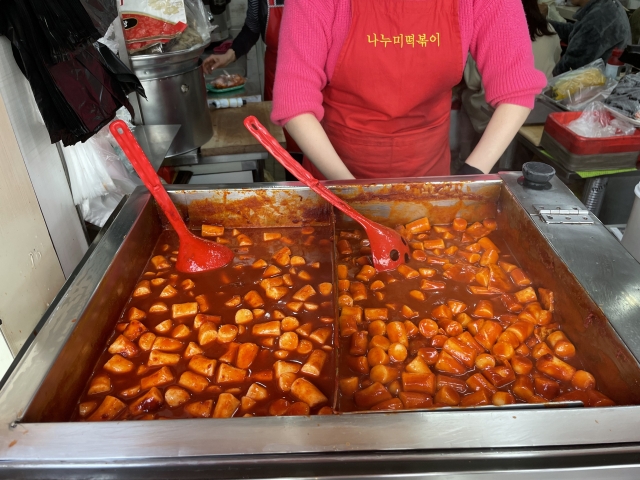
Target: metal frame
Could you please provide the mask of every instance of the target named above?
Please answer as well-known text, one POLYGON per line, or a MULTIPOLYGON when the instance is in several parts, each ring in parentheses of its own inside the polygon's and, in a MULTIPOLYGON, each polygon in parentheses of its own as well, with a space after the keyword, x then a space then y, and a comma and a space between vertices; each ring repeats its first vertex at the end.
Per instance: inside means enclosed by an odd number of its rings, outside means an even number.
POLYGON ((264 167, 265 161, 268 157, 267 152, 250 153, 227 155, 203 156, 197 151, 190 153, 176 156, 165 159, 163 165, 194 172, 205 169, 207 174, 228 173, 251 171, 253 175, 254 182, 263 182, 264 178, 264 167))
MULTIPOLYGON (((640 406, 585 409, 457 410, 384 414, 208 420, 184 420, 168 422, 59 423, 19 423, 31 401, 75 327, 74 320, 82 314, 126 236, 144 209, 149 208, 150 196, 138 189, 119 213, 95 249, 91 251, 42 320, 38 334, 17 359, 0 392, 0 476, 34 475, 43 478, 80 478, 101 473, 105 478, 186 478, 295 476, 300 477, 388 475, 393 478, 421 475, 443 479, 455 471, 459 478, 491 472, 492 478, 511 478, 517 473, 527 479, 545 472, 556 478, 637 478, 640 474, 640 406)), ((519 173, 507 173, 497 176, 464 178, 477 188, 501 186, 501 195, 513 196, 570 271, 607 316, 611 324, 636 358, 640 358, 640 328, 636 325, 640 308, 640 266, 595 217, 593 225, 544 224, 533 207, 540 204, 540 192, 525 190, 517 184, 519 173)), ((544 192, 544 203, 559 205, 577 203, 561 181, 554 178, 551 189, 544 192)), ((334 191, 348 198, 351 184, 368 185, 366 182, 331 182, 334 191)), ((446 178, 409 180, 413 183, 453 181, 446 178)), ((291 184, 278 184, 269 188, 291 188, 291 184)), ((308 189, 296 187, 303 195, 308 189)))

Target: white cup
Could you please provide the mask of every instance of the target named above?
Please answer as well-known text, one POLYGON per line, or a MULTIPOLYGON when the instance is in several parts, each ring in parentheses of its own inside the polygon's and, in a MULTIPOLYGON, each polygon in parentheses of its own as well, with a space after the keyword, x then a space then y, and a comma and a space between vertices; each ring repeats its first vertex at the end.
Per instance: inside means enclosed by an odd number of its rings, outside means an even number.
POLYGON ((634 258, 640 262, 640 183, 635 187, 634 192, 636 197, 625 230, 621 243, 634 258))

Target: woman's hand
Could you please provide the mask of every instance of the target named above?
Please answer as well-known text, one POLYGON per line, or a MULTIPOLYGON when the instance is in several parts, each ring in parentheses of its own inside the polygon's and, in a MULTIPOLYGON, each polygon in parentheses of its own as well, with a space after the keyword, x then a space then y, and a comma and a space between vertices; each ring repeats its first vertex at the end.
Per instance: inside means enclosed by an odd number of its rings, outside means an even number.
POLYGON ((208 74, 212 72, 213 70, 225 67, 236 60, 235 52, 232 48, 223 54, 214 54, 208 57, 203 63, 203 68, 205 73, 208 74))
POLYGON ((305 113, 291 119, 285 126, 288 132, 307 157, 328 180, 355 179, 338 155, 317 118, 313 115, 309 113, 305 113))
POLYGON ((501 104, 495 110, 478 144, 466 161, 465 163, 480 170, 482 173, 489 173, 495 164, 511 142, 528 116, 531 110, 522 106, 511 104, 501 104))

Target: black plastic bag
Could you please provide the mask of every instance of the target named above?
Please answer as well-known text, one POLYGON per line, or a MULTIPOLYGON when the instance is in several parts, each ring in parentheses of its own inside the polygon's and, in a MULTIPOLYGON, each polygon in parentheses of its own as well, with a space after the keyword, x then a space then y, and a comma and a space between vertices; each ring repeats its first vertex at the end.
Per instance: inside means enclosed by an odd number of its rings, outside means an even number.
POLYGON ((4 0, 0 5, 0 18, 4 19, 3 29, 0 33, 6 36, 11 42, 14 57, 18 66, 29 82, 37 104, 49 133, 52 144, 61 140, 66 144, 77 143, 74 139, 88 134, 88 130, 84 126, 68 104, 60 100, 60 95, 48 71, 47 64, 53 64, 49 43, 43 34, 37 21, 33 21, 31 6, 27 1, 11 0, 4 0))
POLYGON ((55 61, 67 58, 70 53, 82 46, 97 41, 101 36, 94 26, 89 16, 79 0, 28 0, 23 3, 31 5, 31 16, 37 20, 44 35, 47 39, 51 50, 51 55, 55 61))
POLYGON ((91 19, 94 25, 103 37, 111 24, 118 16, 117 6, 115 0, 80 0, 91 19))
POLYGON ((123 105, 133 114, 133 109, 127 98, 127 93, 143 88, 136 77, 112 54, 99 53, 100 44, 94 42, 99 35, 79 0, 0 0, 0 34, 6 35, 12 43, 14 57, 21 70, 29 81, 37 104, 49 133, 52 144, 60 140, 67 146, 89 138, 113 119, 117 110, 123 105))
POLYGON ((146 99, 144 89, 138 78, 131 71, 108 47, 99 42, 96 42, 97 52, 100 56, 103 64, 121 85, 124 91, 127 95, 133 92, 137 93, 146 99))

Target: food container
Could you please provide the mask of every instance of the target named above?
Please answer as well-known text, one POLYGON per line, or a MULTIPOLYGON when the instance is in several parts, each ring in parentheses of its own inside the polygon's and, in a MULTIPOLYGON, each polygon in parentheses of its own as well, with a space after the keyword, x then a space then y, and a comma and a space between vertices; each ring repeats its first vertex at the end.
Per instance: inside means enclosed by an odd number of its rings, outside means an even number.
MULTIPOLYGON (((636 322, 640 293, 636 288, 640 267, 597 219, 581 212, 571 192, 556 178, 545 191, 527 189, 518 184, 519 172, 497 176, 379 181, 349 181, 329 183, 331 189, 366 216, 393 226, 428 216, 434 224, 449 223, 458 215, 472 222, 494 216, 509 250, 531 277, 556 293, 556 307, 563 320, 563 329, 585 356, 584 367, 593 373, 605 393, 623 407, 585 408, 572 404, 554 408, 532 406, 368 413, 306 417, 279 417, 88 423, 68 423, 72 410, 165 224, 146 190, 137 189, 107 227, 104 235, 91 249, 38 325, 36 334, 17 359, 0 389, 0 417, 5 427, 0 439, 3 472, 9 479, 29 475, 46 478, 132 477, 143 471, 153 478, 252 477, 327 477, 347 474, 354 476, 481 473, 514 477, 530 475, 532 471, 557 478, 586 474, 581 469, 623 468, 632 475, 636 465, 627 461, 640 452, 640 433, 636 426, 640 408, 640 329, 636 322)), ((169 194, 191 226, 222 223, 226 226, 284 227, 305 224, 354 229, 356 225, 303 186, 285 183, 256 187, 172 189, 169 194)))
POLYGON ((635 167, 640 151, 640 131, 636 130, 634 134, 630 135, 601 138, 589 138, 578 135, 569 129, 567 125, 578 118, 582 112, 559 112, 548 115, 541 142, 541 146, 566 168, 573 171, 613 170, 635 167))

